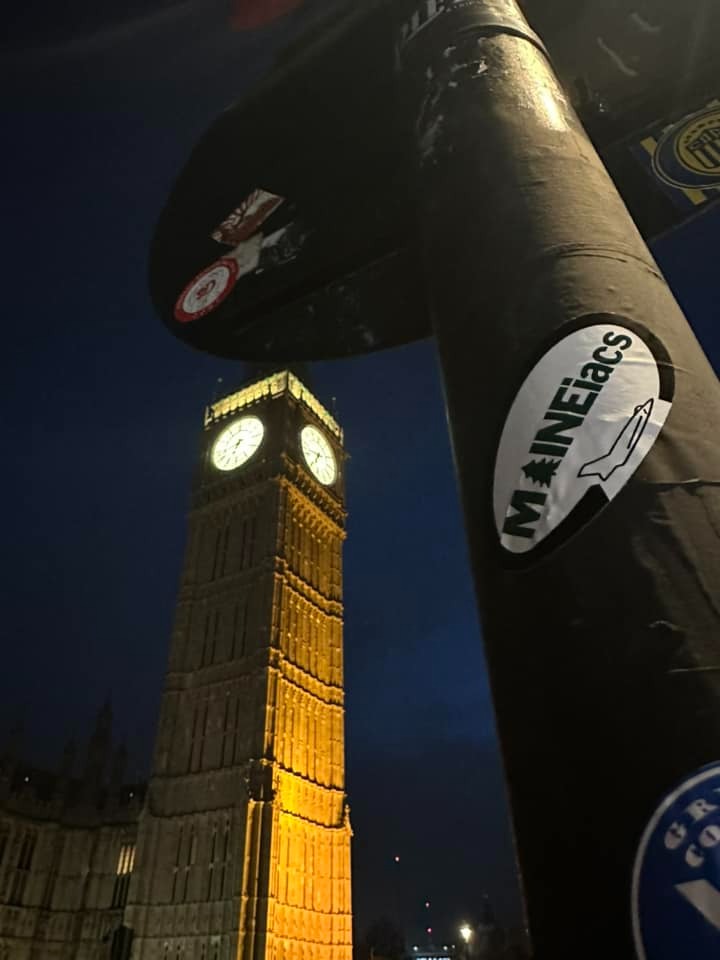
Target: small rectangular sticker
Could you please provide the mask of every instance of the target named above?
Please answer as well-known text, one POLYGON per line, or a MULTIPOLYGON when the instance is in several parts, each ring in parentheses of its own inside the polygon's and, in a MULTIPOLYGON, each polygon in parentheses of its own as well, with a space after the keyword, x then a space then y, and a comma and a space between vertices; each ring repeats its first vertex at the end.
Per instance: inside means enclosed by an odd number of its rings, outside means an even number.
POLYGON ((233 210, 211 234, 212 238, 219 243, 235 247, 240 243, 250 238, 264 221, 284 202, 284 198, 258 187, 250 193, 240 205, 233 210))

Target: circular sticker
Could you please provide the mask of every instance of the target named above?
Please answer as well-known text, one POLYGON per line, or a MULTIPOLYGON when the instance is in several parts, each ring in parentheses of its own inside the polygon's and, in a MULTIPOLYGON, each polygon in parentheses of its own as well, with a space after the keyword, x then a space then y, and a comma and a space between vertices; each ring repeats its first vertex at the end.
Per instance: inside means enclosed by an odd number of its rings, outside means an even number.
POLYGON ((528 554, 542 545, 547 548, 575 532, 618 494, 652 447, 670 411, 674 387, 674 376, 669 356, 660 343, 630 321, 611 315, 598 315, 579 319, 572 330, 552 345, 531 370, 519 390, 506 419, 496 457, 493 493, 495 522, 502 547, 513 554, 528 554))
POLYGON ((687 189, 706 189, 720 186, 720 105, 714 105, 684 119, 666 130, 658 142, 652 161, 653 168, 658 177, 669 185, 687 189))
POLYGON ((653 815, 642 837, 634 865, 632 888, 632 921, 636 953, 639 960, 716 960, 720 955, 720 764, 714 763, 705 767, 687 779, 664 798, 653 815))
POLYGON ((233 288, 239 275, 239 269, 237 261, 231 258, 223 258, 213 263, 194 278, 183 291, 176 302, 174 313, 175 319, 182 323, 192 321, 206 315, 214 309, 226 298, 233 288))

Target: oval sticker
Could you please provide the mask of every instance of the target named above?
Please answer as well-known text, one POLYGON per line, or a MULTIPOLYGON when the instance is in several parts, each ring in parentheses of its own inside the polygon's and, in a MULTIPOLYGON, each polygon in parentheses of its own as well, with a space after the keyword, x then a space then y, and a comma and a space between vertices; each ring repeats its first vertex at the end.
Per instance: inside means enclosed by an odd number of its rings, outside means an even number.
POLYGON ((667 184, 686 189, 707 189, 720 186, 720 105, 716 103, 671 126, 661 137, 653 154, 652 163, 656 175, 667 184))
POLYGON ((632 888, 632 922, 636 953, 639 960, 716 960, 720 955, 720 764, 714 762, 687 779, 662 800, 642 836, 634 866, 632 888))
POLYGON ((496 460, 493 491, 495 523, 502 546, 512 554, 529 554, 562 524, 568 537, 617 495, 652 447, 670 411, 675 380, 669 356, 658 341, 629 321, 606 314, 579 319, 574 330, 555 343, 531 370, 512 404, 503 429, 496 460))

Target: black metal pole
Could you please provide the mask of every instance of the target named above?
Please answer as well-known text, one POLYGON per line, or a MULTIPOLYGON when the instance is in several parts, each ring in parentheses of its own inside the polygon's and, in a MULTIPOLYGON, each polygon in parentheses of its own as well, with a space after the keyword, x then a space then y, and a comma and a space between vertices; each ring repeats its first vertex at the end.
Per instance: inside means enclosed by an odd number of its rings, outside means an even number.
POLYGON ((720 394, 714 374, 550 67, 545 51, 513 0, 428 0, 410 7, 400 34, 399 61, 415 127, 420 218, 429 295, 439 350, 530 927, 536 957, 633 958, 630 897, 633 863, 643 829, 662 797, 675 783, 720 756, 720 394))

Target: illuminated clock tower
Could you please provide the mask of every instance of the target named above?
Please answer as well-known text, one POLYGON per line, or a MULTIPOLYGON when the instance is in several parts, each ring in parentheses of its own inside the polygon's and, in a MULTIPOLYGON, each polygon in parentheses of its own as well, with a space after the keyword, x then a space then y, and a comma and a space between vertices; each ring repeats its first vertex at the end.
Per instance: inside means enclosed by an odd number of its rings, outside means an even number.
POLYGON ((341 427, 294 374, 286 371, 263 378, 214 403, 206 412, 201 454, 189 518, 189 532, 160 716, 152 778, 141 824, 128 920, 133 929, 132 960, 351 960, 350 828, 344 788, 344 739, 341 548, 344 537, 344 458, 341 427))

